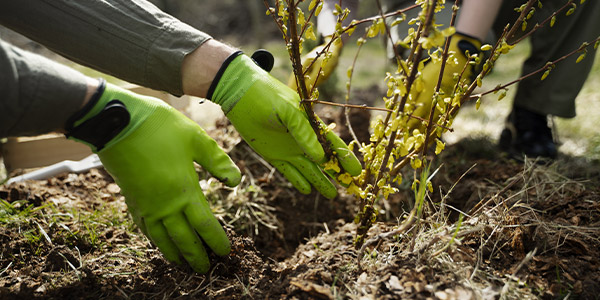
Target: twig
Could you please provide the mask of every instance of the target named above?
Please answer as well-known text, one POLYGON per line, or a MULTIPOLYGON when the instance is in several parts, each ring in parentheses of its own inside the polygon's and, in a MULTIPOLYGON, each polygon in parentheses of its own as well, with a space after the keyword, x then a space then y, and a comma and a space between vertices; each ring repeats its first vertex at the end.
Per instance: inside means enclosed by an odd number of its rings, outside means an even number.
MULTIPOLYGON (((303 68, 301 60, 300 47, 300 43, 297 26, 296 12, 297 4, 294 0, 287 0, 287 6, 289 30, 287 36, 281 21, 272 12, 273 18, 284 36, 285 42, 291 45, 288 48, 293 69, 296 79, 298 89, 297 90, 301 99, 310 99, 306 86, 303 74, 303 68)), ((315 113, 310 102, 305 101, 301 101, 301 104, 308 118, 309 122, 328 159, 333 156, 333 151, 329 143, 320 127, 320 122, 318 117, 315 113)), ((267 0, 262 0, 269 11, 272 11, 267 0)), ((276 6, 281 5, 277 1, 276 6)))
MULTIPOLYGON (((448 59, 449 53, 449 49, 452 38, 450 35, 446 40, 444 49, 442 55, 442 59, 441 66, 437 82, 433 94, 436 99, 439 94, 439 90, 440 91, 444 74, 445 67, 448 59)), ((424 145, 421 157, 426 156, 427 146, 429 143, 429 134, 432 130, 433 119, 435 114, 436 106, 437 100, 431 107, 427 124, 424 145)), ((457 14, 459 2, 453 5, 453 10, 450 23, 450 27, 454 27, 455 21, 457 14)), ((460 76, 458 81, 460 83, 460 76)), ((468 65, 468 63, 464 66, 468 65)), ((464 67, 463 70, 464 73, 464 67)))
MULTIPOLYGON (((348 81, 345 100, 345 105, 349 105, 348 101, 349 101, 352 84, 352 80, 354 73, 354 71, 358 57, 364 43, 360 43, 357 50, 352 63, 348 81)), ((355 133, 351 124, 349 115, 349 111, 348 107, 344 107, 344 112, 346 124, 351 135, 358 146, 360 147, 362 146, 355 133)), ((366 33, 363 36, 364 39, 366 37, 366 33)))
MULTIPOLYGON (((417 75, 418 71, 418 65, 421 58, 422 53, 422 49, 419 45, 415 48, 418 50, 413 62, 410 76, 407 82, 406 94, 404 95, 400 104, 397 108, 397 112, 399 113, 403 112, 407 100, 410 93, 411 87, 417 75)), ((432 26, 434 17, 436 4, 435 1, 428 1, 428 9, 423 30, 419 31, 423 37, 427 37, 432 26)), ((381 165, 380 171, 375 182, 376 183, 381 177, 386 167, 387 169, 387 161, 388 161, 394 146, 394 143, 397 135, 397 131, 393 131, 389 138, 388 143, 383 161, 381 165)), ((379 5, 380 11, 382 7, 379 5)), ((376 1, 379 3, 379 0, 376 1)))
POLYGON ((512 273, 511 277, 509 279, 505 284, 502 289, 500 296, 500 299, 504 299, 503 295, 505 295, 508 290, 510 281, 514 279, 521 268, 527 264, 535 255, 537 251, 537 247, 535 249, 527 254, 525 258, 521 261, 517 267, 512 273))
POLYGON ((38 226, 38 228, 43 236, 44 236, 46 240, 50 246, 54 246, 50 238, 46 232, 42 227, 42 226, 36 221, 33 222, 38 226))
POLYGON ((511 28, 506 36, 507 40, 516 34, 517 30, 521 30, 521 25, 526 18, 529 12, 538 0, 528 0, 515 23, 511 28))
MULTIPOLYGON (((519 38, 513 42, 511 40, 510 44, 513 45, 517 44, 523 40, 528 37, 535 31, 541 27, 546 26, 544 25, 553 19, 556 15, 571 5, 574 1, 575 0, 569 0, 564 6, 560 8, 556 11, 550 16, 540 23, 536 24, 533 28, 519 38)), ((508 36, 509 39, 512 36, 508 36)))
MULTIPOLYGON (((307 19, 306 17, 306 21, 305 23, 301 29, 300 35, 298 36, 303 36, 305 32, 305 31, 310 23, 310 19, 312 18, 318 7, 318 5, 314 5, 316 6, 311 10, 309 15, 307 19)), ((297 8, 297 5, 300 3, 297 3, 296 6, 297 8)))
POLYGON ((0 272, 0 276, 1 276, 12 266, 13 262, 11 260, 10 263, 0 272))
POLYGON ((334 106, 349 108, 361 109, 365 110, 369 110, 384 111, 391 112, 392 110, 386 108, 374 107, 367 106, 366 104, 359 105, 347 104, 340 103, 328 101, 316 100, 311 100, 302 100, 304 101, 319 104, 323 104, 327 105, 334 106))
POLYGON ((394 55, 398 64, 400 63, 401 58, 396 47, 395 48, 395 43, 391 35, 391 31, 388 25, 385 21, 385 14, 383 14, 383 10, 381 5, 380 0, 376 0, 377 5, 380 13, 380 15, 383 20, 383 24, 385 27, 385 32, 390 43, 391 43, 393 51, 394 51, 394 55))
POLYGON ((399 228, 395 229, 395 230, 380 234, 374 237, 369 239, 361 244, 359 251, 357 255, 358 262, 358 266, 359 270, 362 270, 361 263, 362 258, 367 247, 382 240, 408 231, 413 224, 416 220, 417 207, 415 206, 411 211, 409 215, 402 223, 399 228))
POLYGON ((403 14, 408 11, 419 7, 421 5, 417 4, 413 4, 413 5, 407 7, 390 13, 385 14, 376 16, 369 17, 361 20, 357 20, 346 27, 343 31, 345 32, 349 30, 351 28, 367 22, 371 22, 378 19, 382 18, 384 19, 402 14, 403 14))
MULTIPOLYGON (((525 19, 528 13, 534 4, 537 0, 528 0, 525 6, 520 15, 514 24, 508 30, 508 25, 504 30, 504 31, 491 51, 491 55, 485 63, 483 70, 476 76, 480 80, 484 78, 491 70, 493 65, 500 55, 498 52, 498 49, 502 42, 507 40, 507 37, 510 37, 514 35, 518 29, 520 29, 522 23, 525 19), (486 68, 485 66, 489 66, 486 68)), ((460 105, 455 106, 451 108, 449 114, 454 116, 458 111, 460 107, 465 102, 471 99, 471 95, 477 86, 477 80, 474 80, 469 86, 464 94, 460 100, 460 105)))
POLYGON ((600 40, 600 37, 599 37, 591 41, 582 43, 578 48, 563 56, 553 61, 548 62, 541 68, 537 70, 531 72, 503 85, 500 85, 491 90, 478 94, 471 96, 470 95, 470 99, 482 97, 491 93, 493 93, 506 88, 521 81, 548 69, 560 62, 579 52, 588 47, 593 45, 595 43, 600 40))
POLYGON ((522 177, 516 177, 509 183, 503 188, 494 195, 487 200, 483 199, 476 204, 469 212, 469 215, 475 215, 479 213, 483 207, 484 207, 492 201, 496 199, 501 195, 503 194, 514 185, 520 181, 521 181, 522 177))

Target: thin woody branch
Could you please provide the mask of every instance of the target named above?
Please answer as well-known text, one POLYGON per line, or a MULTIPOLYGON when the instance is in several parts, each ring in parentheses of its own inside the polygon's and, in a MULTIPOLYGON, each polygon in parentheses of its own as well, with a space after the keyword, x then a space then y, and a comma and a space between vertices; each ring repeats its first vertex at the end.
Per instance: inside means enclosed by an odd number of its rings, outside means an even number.
MULTIPOLYGON (((301 60, 300 47, 300 40, 298 34, 296 12, 297 7, 293 0, 290 0, 286 3, 288 4, 287 9, 289 21, 289 42, 291 46, 289 50, 293 68, 297 83, 299 95, 301 99, 309 99, 310 97, 307 90, 303 74, 303 68, 301 60)), ((320 121, 312 108, 312 104, 310 102, 300 101, 308 118, 310 124, 325 152, 327 158, 333 157, 333 152, 329 143, 320 127, 320 121)))
MULTIPOLYGON (((438 78, 433 95, 437 98, 439 94, 441 87, 445 68, 449 55, 449 49, 452 38, 452 35, 446 39, 442 56, 442 61, 440 70, 438 78)), ((436 107, 436 105, 432 105, 429 115, 426 132, 423 150, 421 156, 425 156, 429 142, 429 134, 432 130, 432 125, 434 122, 433 118, 434 118, 436 107)), ((458 9, 459 1, 453 5, 453 10, 450 23, 450 27, 454 27, 458 9)), ((468 62, 463 69, 463 73, 466 68, 468 64, 468 62)), ((459 81, 460 83, 460 76, 459 81)))
POLYGON ((569 0, 567 3, 556 11, 550 16, 540 23, 535 25, 533 28, 516 40, 515 41, 511 41, 510 44, 512 45, 516 44, 520 42, 531 35, 533 32, 542 27, 546 25, 546 23, 550 22, 554 17, 571 5, 574 1, 575 0, 569 0))
POLYGON ((505 84, 497 86, 493 89, 471 96, 470 99, 482 97, 489 94, 497 92, 506 88, 523 80, 533 76, 549 69, 553 68, 553 66, 577 53, 581 52, 586 48, 591 46, 597 42, 600 41, 600 37, 599 37, 589 42, 585 42, 576 49, 553 61, 548 62, 542 67, 505 84))
MULTIPOLYGON (((361 202, 360 210, 364 213, 357 229, 355 244, 355 248, 359 249, 362 245, 366 234, 372 223, 372 216, 374 212, 374 202, 377 198, 380 188, 378 184, 377 184, 385 172, 389 158, 394 148, 394 143, 398 131, 394 130, 390 135, 380 167, 376 177, 371 176, 366 178, 373 179, 372 181, 368 180, 373 188, 370 197, 361 202)), ((414 58, 410 76, 407 82, 407 91, 397 109, 397 113, 402 113, 407 99, 410 92, 410 87, 414 81, 417 75, 418 62, 420 61, 422 51, 419 46, 416 46, 417 53, 414 58)), ((429 31, 433 23, 433 19, 436 3, 430 0, 427 7, 428 8, 425 20, 425 24, 421 24, 419 32, 423 37, 427 37, 429 31)), ((387 122, 385 124, 387 127, 387 122)))

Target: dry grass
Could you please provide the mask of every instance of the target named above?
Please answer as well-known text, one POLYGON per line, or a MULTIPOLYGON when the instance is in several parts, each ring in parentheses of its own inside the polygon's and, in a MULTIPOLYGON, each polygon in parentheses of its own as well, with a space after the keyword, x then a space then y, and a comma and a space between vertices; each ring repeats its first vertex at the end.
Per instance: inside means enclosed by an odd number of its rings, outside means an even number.
POLYGON ((542 217, 550 208, 543 211, 532 208, 541 202, 551 202, 557 199, 567 199, 579 194, 587 188, 585 183, 565 177, 558 172, 556 164, 547 167, 538 165, 533 161, 526 161, 522 171, 502 184, 490 185, 482 192, 490 196, 481 200, 486 204, 467 211, 456 221, 449 221, 447 211, 456 209, 452 207, 445 207, 444 199, 447 195, 436 201, 430 198, 422 220, 405 232, 394 235, 387 234, 397 228, 380 224, 371 230, 370 235, 381 237, 376 246, 370 248, 360 260, 359 274, 363 274, 353 281, 346 282, 348 293, 357 299, 371 294, 374 288, 384 286, 397 286, 401 290, 396 290, 397 295, 406 295, 406 281, 413 277, 419 277, 419 270, 432 270, 441 278, 452 278, 454 284, 448 286, 448 281, 440 280, 439 285, 429 283, 415 288, 433 291, 436 296, 443 299, 536 299, 541 296, 543 287, 535 284, 527 270, 534 257, 543 257, 549 254, 570 251, 565 239, 599 241, 600 229, 595 227, 571 225, 567 226, 557 221, 542 217), (549 240, 545 247, 526 250, 528 246, 523 244, 523 232, 528 228, 535 228, 535 234, 549 240), (514 256, 515 260, 504 269, 492 265, 496 258, 514 256), (377 274, 387 274, 383 283, 373 282, 360 277, 377 277, 377 274), (389 274, 385 269, 399 267, 407 273, 402 276, 389 274), (401 266, 411 263, 415 265, 409 268, 418 272, 411 275, 401 266), (365 287, 365 282, 370 282, 370 286, 365 287))

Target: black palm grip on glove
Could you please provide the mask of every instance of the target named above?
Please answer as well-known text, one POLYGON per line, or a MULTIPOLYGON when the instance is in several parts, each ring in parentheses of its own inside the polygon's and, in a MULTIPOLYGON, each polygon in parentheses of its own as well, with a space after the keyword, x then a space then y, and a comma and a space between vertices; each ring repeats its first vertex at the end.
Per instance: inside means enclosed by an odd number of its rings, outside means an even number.
POLYGON ((130 122, 130 115, 125 106, 120 100, 112 100, 96 115, 85 121, 81 124, 70 129, 66 135, 68 137, 72 137, 86 142, 96 147, 96 151, 100 151, 106 144, 120 133, 130 122))

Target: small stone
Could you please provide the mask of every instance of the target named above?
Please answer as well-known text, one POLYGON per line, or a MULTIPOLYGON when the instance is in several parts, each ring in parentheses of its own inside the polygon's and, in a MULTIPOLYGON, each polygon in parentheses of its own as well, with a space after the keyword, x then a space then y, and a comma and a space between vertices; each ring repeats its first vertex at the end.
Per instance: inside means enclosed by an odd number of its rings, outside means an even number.
POLYGON ((121 191, 120 187, 115 183, 111 183, 106 186, 106 189, 109 193, 116 194, 120 193, 121 191))

